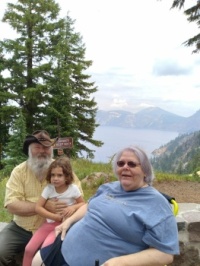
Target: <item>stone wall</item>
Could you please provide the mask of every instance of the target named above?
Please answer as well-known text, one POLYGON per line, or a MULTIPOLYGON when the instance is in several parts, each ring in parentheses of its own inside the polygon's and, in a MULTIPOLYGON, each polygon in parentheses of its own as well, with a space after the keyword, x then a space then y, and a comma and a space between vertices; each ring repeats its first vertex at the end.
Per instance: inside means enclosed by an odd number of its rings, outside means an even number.
POLYGON ((189 203, 185 204, 181 203, 183 204, 179 204, 179 211, 177 216, 176 217, 179 234, 180 251, 180 255, 176 255, 174 259, 174 262, 169 266, 200 266, 200 204, 189 203))
MULTIPOLYGON (((180 251, 180 255, 176 255, 174 259, 174 262, 167 266, 200 266, 200 204, 186 203, 188 204, 179 204, 179 212, 177 216, 176 217, 179 234, 180 251)), ((1 231, 6 224, 7 223, 0 223, 0 229, 1 231)), ((21 257, 19 256, 18 260, 21 257)))

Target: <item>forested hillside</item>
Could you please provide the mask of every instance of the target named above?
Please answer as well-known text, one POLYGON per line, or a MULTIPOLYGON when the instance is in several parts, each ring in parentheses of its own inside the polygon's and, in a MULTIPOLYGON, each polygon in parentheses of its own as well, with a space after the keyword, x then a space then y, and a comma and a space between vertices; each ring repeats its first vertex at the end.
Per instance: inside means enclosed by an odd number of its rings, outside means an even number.
POLYGON ((181 135, 176 138, 176 139, 171 141, 165 145, 153 151, 152 156, 153 154, 152 163, 155 170, 166 172, 173 172, 181 174, 186 173, 194 173, 200 169, 200 131, 195 132, 181 135))

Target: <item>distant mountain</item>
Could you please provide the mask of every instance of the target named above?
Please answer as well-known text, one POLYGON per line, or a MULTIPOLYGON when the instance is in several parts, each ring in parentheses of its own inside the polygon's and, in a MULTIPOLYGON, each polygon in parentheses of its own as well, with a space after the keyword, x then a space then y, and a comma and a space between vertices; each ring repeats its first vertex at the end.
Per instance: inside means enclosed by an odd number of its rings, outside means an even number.
POLYGON ((196 131, 196 132, 185 134, 179 136, 174 140, 173 140, 152 152, 153 157, 152 162, 154 169, 164 172, 173 172, 181 174, 186 173, 192 173, 196 169, 200 169, 200 131, 196 131))
POLYGON ((182 117, 157 107, 150 107, 136 113, 130 113, 132 112, 118 110, 108 111, 99 110, 97 113, 96 120, 101 126, 114 126, 127 128, 142 129, 148 129, 168 131, 175 131, 181 133, 181 134, 200 130, 200 110, 193 115, 189 117, 182 117))
POLYGON ((191 132, 195 131, 200 130, 200 110, 198 110, 195 114, 187 118, 185 118, 182 124, 181 129, 182 132, 191 132))

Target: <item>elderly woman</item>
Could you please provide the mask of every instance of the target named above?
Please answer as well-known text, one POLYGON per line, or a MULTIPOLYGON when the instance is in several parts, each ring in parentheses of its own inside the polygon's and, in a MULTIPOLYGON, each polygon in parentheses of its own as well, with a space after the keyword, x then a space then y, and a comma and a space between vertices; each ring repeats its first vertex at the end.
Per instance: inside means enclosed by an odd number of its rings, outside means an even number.
MULTIPOLYGON (((113 170, 119 181, 117 181, 100 186, 95 195, 73 215, 56 228, 56 235, 61 234, 62 244, 61 251, 63 258, 63 262, 59 265, 80 266, 94 266, 97 259, 101 265, 108 266, 161 266, 173 262, 173 255, 179 253, 178 235, 177 226, 170 204, 151 184, 154 177, 151 165, 145 152, 139 148, 131 146, 123 149, 116 154, 113 163, 113 170)), ((40 255, 44 261, 48 247, 43 249, 36 256, 32 265, 41 265, 40 255)))

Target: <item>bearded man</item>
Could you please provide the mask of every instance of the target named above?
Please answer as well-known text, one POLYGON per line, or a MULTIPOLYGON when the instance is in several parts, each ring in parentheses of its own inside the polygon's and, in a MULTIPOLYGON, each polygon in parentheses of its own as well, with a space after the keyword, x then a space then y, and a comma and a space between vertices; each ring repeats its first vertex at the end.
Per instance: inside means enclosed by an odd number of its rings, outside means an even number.
MULTIPOLYGON (((13 219, 0 233, 0 266, 16 265, 15 262, 15 256, 21 252, 23 252, 32 235, 44 221, 44 218, 40 217, 35 211, 35 204, 47 183, 46 178, 47 170, 53 159, 53 143, 47 131, 43 130, 38 130, 27 136, 23 145, 23 150, 26 155, 28 155, 28 159, 14 168, 6 185, 5 203, 4 205, 11 214, 13 214, 13 219)), ((55 213, 68 206, 65 203, 57 201, 47 201, 46 207, 48 210, 55 213)), ((83 194, 80 181, 74 173, 74 179, 80 190, 83 194)))

